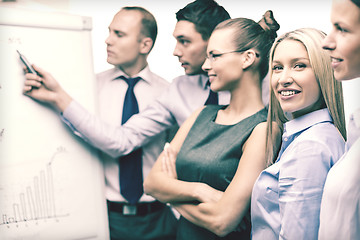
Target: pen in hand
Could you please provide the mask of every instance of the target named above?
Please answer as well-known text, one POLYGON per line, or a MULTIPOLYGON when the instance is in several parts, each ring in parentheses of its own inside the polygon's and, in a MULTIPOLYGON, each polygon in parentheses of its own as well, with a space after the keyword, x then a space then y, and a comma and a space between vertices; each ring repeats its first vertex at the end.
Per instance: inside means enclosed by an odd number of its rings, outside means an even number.
POLYGON ((34 74, 38 75, 37 74, 37 73, 26 58, 26 57, 17 50, 18 53, 21 60, 27 69, 28 72, 34 74))

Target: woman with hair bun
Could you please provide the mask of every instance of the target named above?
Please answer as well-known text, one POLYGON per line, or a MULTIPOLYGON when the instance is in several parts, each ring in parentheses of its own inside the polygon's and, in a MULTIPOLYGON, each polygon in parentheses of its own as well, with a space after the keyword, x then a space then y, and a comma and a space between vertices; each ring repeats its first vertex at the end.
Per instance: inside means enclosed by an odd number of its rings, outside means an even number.
POLYGON ((211 89, 215 91, 230 91, 232 97, 228 106, 208 105, 193 113, 180 128, 173 140, 165 149, 158 159, 144 183, 145 192, 163 202, 170 203, 181 215, 179 222, 177 239, 207 239, 250 239, 250 228, 249 207, 251 192, 255 179, 266 166, 265 151, 267 110, 262 102, 261 83, 268 70, 268 59, 269 51, 274 40, 279 26, 273 17, 272 12, 268 11, 264 16, 263 20, 258 23, 246 18, 229 19, 219 24, 214 30, 209 40, 207 50, 207 58, 202 69, 207 72, 209 76, 211 89))
POLYGON ((257 240, 293 239, 300 240, 317 239, 319 227, 320 204, 327 173, 344 152, 346 133, 344 121, 344 111, 341 82, 337 82, 334 78, 329 54, 321 48, 325 34, 318 30, 309 28, 305 28, 289 32, 283 35, 276 40, 270 52, 270 98, 268 118, 267 147, 267 155, 269 163, 276 162, 261 172, 254 185, 251 200, 252 239, 257 240), (281 148, 274 144, 274 126, 279 128, 283 134, 281 148))

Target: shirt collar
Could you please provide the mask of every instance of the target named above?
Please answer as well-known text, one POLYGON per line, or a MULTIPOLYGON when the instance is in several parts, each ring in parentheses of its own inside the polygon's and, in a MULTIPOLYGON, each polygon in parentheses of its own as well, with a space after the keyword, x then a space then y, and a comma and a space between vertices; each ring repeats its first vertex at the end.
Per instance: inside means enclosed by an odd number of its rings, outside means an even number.
POLYGON ((295 119, 289 121, 284 124, 284 136, 287 137, 291 136, 297 133, 301 132, 310 127, 317 124, 324 122, 333 122, 333 121, 329 112, 327 108, 324 108, 304 115, 295 119))
MULTIPOLYGON (((151 82, 151 72, 149 66, 147 65, 146 67, 137 74, 133 76, 133 78, 137 77, 141 77, 142 79, 143 80, 147 82, 151 82)), ((116 80, 114 79, 118 79, 121 76, 126 76, 124 77, 128 78, 130 77, 126 74, 120 69, 115 67, 111 75, 111 79, 116 80)))
POLYGON ((205 89, 209 89, 210 85, 209 83, 208 85, 209 79, 209 78, 207 74, 199 74, 198 77, 199 75, 199 80, 201 84, 201 86, 205 89))
POLYGON ((197 83, 197 85, 202 87, 204 89, 209 89, 209 85, 207 85, 209 78, 207 74, 203 73, 202 74, 198 74, 190 75, 186 74, 181 76, 184 77, 190 81, 194 83, 197 83))

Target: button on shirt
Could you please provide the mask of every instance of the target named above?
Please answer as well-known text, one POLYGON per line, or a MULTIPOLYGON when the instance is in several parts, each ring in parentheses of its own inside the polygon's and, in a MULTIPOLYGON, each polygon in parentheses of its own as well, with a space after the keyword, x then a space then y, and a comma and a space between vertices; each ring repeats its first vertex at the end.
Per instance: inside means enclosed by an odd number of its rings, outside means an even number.
POLYGON ((354 142, 360 137, 360 108, 359 108, 350 115, 350 117, 347 129, 347 140, 346 144, 348 150, 354 142))
MULTIPOLYGON (((145 109, 141 110, 140 113, 133 116, 122 126, 107 125, 98 120, 84 109, 76 102, 73 100, 63 113, 64 121, 70 123, 81 135, 85 139, 97 148, 113 157, 118 157, 130 153, 133 149, 141 146, 149 142, 151 137, 155 136, 169 128, 178 125, 180 126, 193 112, 204 105, 209 93, 209 86, 207 86, 208 76, 200 74, 198 75, 184 75, 174 79, 165 92, 145 109)), ((230 92, 219 92, 219 104, 224 105, 228 104, 230 100, 230 92)), ((135 87, 135 94, 138 88, 135 87)), ((122 110, 120 106, 118 111, 122 110)))
POLYGON ((334 126, 330 115, 327 109, 321 109, 292 120, 284 124, 284 130, 282 146, 278 158, 274 164, 263 171, 258 178, 254 186, 251 201, 252 239, 317 239, 318 234, 320 206, 323 188, 328 171, 344 153, 345 143, 340 133, 334 126))
MULTIPOLYGON (((96 139, 108 148, 117 148, 116 140, 111 141, 105 140, 112 138, 114 133, 110 130, 122 125, 121 124, 124 97, 128 87, 126 82, 118 77, 123 75, 127 77, 121 70, 114 68, 97 75, 98 93, 98 107, 99 117, 94 116, 81 107, 78 103, 73 101, 70 107, 64 111, 63 116, 79 136, 91 143, 96 139)), ((148 105, 152 103, 154 99, 166 90, 169 84, 168 82, 150 71, 149 67, 145 67, 137 76, 143 78, 134 86, 134 92, 138 102, 140 113, 148 105)), ((119 170, 118 157, 113 157, 105 153, 101 153, 100 157, 104 164, 106 187, 106 198, 111 201, 122 202, 127 202, 120 193, 119 178, 119 170)), ((165 143, 165 132, 153 138, 143 148, 143 176, 146 177, 162 150, 165 143)), ((152 197, 144 194, 140 199, 140 202, 155 201, 152 197)))
POLYGON ((330 170, 328 174, 324 188, 324 192, 321 206, 320 217, 319 240, 344 239, 360 239, 360 155, 360 109, 359 109, 353 113, 348 124, 348 140, 346 144, 348 149, 346 153, 342 157, 330 170))

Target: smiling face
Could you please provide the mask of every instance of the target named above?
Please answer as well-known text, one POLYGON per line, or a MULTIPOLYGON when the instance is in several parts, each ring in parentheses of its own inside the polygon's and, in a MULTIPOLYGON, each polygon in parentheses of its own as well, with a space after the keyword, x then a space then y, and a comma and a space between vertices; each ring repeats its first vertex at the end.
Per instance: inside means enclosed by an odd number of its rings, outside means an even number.
POLYGON ((323 43, 323 48, 329 50, 332 58, 332 66, 334 70, 334 75, 337 80, 348 80, 353 78, 360 77, 360 8, 349 0, 334 0, 331 11, 331 15, 332 29, 328 36, 325 39, 323 43))
POLYGON ((271 86, 276 98, 279 102, 282 109, 285 112, 291 113, 294 119, 303 115, 322 108, 323 104, 320 88, 311 65, 306 49, 301 42, 293 40, 284 40, 277 45, 273 56, 272 67, 271 86))
POLYGON ((179 61, 184 69, 186 74, 191 75, 203 73, 201 66, 202 66, 205 60, 206 56, 206 50, 208 41, 204 41, 200 33, 196 31, 194 24, 188 21, 182 20, 177 22, 174 30, 173 35, 177 41, 176 46, 173 53, 174 56, 178 57, 179 61))
POLYGON ((238 83, 240 78, 243 71, 241 65, 241 52, 233 52, 236 50, 234 45, 231 40, 233 35, 233 29, 220 29, 213 32, 209 40, 207 51, 211 59, 206 59, 203 68, 208 74, 211 85, 211 90, 216 91, 233 90, 238 83))

